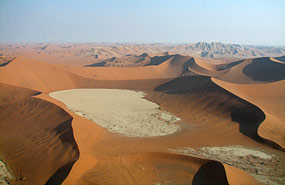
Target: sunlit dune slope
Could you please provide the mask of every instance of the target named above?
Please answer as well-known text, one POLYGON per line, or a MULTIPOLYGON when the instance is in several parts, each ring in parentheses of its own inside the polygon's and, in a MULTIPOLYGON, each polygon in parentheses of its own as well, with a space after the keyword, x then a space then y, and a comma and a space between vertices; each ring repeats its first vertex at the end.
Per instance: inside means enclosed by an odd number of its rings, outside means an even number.
POLYGON ((68 66, 54 65, 28 59, 23 57, 19 57, 8 65, 0 69, 0 73, 1 77, 0 82, 42 91, 46 92, 78 87, 88 80, 87 78, 101 80, 122 80, 145 79, 170 78, 186 75, 189 72, 185 64, 189 59, 189 57, 177 56, 171 58, 158 66, 152 66, 128 68, 115 67, 109 68, 95 68, 91 67, 87 68, 68 66))
POLYGON ((23 57, 19 57, 4 67, 0 68, 0 77, 1 75, 0 81, 5 83, 37 90, 43 91, 47 91, 51 89, 55 90, 57 89, 72 88, 76 87, 74 80, 73 81, 75 75, 71 73, 64 70, 62 66, 58 65, 54 65, 36 61, 34 60, 27 59, 23 57))
MULTIPOLYGON (((165 153, 141 153, 139 154, 122 156, 106 160, 102 160, 93 168, 88 171, 81 179, 81 184, 148 184, 161 184, 165 183, 178 184, 191 184, 195 185, 200 184, 228 184, 228 182, 225 170, 221 163, 193 157, 175 154, 165 153)), ((254 180, 246 175, 240 175, 246 179, 244 183, 249 183, 257 184, 254 180)))

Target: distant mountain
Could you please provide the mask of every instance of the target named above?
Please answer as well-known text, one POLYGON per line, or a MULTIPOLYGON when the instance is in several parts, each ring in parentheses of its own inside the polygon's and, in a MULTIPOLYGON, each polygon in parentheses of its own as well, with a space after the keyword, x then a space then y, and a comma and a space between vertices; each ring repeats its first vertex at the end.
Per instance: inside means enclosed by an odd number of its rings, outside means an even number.
POLYGON ((219 42, 213 42, 209 43, 205 42, 197 42, 199 43, 189 44, 185 44, 177 46, 171 50, 170 51, 170 52, 182 54, 187 55, 202 57, 218 58, 227 57, 242 58, 257 57, 276 56, 280 56, 285 54, 285 48, 271 47, 250 46, 246 46, 235 44, 226 44, 219 42))
POLYGON ((285 55, 285 47, 261 46, 231 44, 227 44, 219 42, 213 42, 209 43, 205 42, 197 42, 199 43, 179 44, 165 44, 161 43, 153 44, 138 44, 108 43, 104 44, 92 43, 81 43, 43 44, 45 43, 39 44, 0 44, 0 55, 12 57, 21 56, 33 52, 42 57, 46 55, 60 57, 61 59, 65 57, 89 57, 98 62, 107 62, 108 64, 101 63, 95 65, 106 66, 126 66, 133 65, 134 62, 143 58, 147 58, 150 56, 179 54, 180 55, 196 57, 217 58, 231 58, 238 59, 264 57, 279 57, 285 55), (144 53, 150 55, 148 56, 141 55, 144 53), (124 59, 124 64, 120 61, 124 59), (132 55, 136 55, 138 57, 133 57, 132 55))
POLYGON ((171 44, 138 44, 136 45, 132 44, 126 45, 108 46, 108 45, 95 47, 90 50, 82 50, 80 54, 94 56, 99 59, 105 58, 116 56, 123 56, 129 54, 139 55, 142 53, 161 53, 166 52, 178 54, 198 57, 217 58, 245 58, 268 57, 276 57, 280 56, 285 55, 285 47, 256 46, 241 45, 235 44, 226 44, 219 42, 213 42, 209 43, 205 42, 197 42, 199 43, 177 45, 171 44))

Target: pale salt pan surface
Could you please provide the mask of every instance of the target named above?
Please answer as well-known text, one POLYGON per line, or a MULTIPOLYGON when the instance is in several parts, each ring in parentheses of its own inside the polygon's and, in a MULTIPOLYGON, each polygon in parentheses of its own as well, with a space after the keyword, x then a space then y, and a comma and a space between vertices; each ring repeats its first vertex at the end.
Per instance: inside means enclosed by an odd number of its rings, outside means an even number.
POLYGON ((179 130, 180 128, 175 122, 182 120, 168 112, 160 110, 157 104, 142 98, 146 95, 142 92, 138 92, 129 90, 109 89, 72 89, 61 91, 53 92, 48 95, 64 103, 68 109, 77 114, 95 122, 96 123, 112 132, 123 134, 130 137, 143 137, 162 136, 172 134, 179 130))
POLYGON ((6 181, 10 179, 10 181, 13 177, 12 176, 7 169, 5 164, 4 162, 0 160, 0 184, 3 185, 9 185, 8 181, 6 181))

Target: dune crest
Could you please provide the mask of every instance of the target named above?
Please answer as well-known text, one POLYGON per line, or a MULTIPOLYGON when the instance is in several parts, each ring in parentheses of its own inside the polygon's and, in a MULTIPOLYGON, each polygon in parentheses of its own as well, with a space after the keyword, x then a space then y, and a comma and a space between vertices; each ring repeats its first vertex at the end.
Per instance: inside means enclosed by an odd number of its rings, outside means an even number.
POLYGON ((226 82, 213 78, 212 80, 217 84, 240 97, 256 105, 261 108, 265 112, 266 118, 258 128, 258 132, 260 136, 269 140, 273 141, 279 145, 283 148, 285 147, 284 132, 285 134, 285 124, 284 126, 285 118, 284 110, 285 100, 285 84, 284 80, 277 82, 265 84, 248 85, 236 84, 226 82))

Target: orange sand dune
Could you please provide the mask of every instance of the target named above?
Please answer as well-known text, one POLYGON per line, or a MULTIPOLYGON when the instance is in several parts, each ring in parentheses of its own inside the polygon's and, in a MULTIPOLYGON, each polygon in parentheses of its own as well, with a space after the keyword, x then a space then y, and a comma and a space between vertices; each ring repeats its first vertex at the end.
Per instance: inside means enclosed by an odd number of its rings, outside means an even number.
POLYGON ((0 83, 0 105, 10 103, 14 101, 21 100, 19 99, 27 98, 31 96, 34 96, 40 94, 40 92, 32 90, 25 88, 17 87, 9 85, 3 84, 0 83))
POLYGON ((16 58, 14 57, 8 57, 0 56, 0 67, 3 66, 4 66, 10 63, 11 62, 16 58))
MULTIPOLYGON (((10 88, 5 92, 20 94, 22 90, 26 97, 21 98, 17 97, 18 101, 10 102, 0 106, 0 120, 1 124, 0 135, 0 151, 1 157, 8 165, 11 172, 14 177, 10 183, 13 184, 25 184, 29 185, 48 184, 60 184, 68 174, 74 163, 78 158, 79 154, 78 148, 73 136, 73 132, 71 126, 72 117, 59 107, 47 101, 32 97, 28 97, 27 90, 25 89, 1 85, 1 89, 10 88)), ((1 95, 1 99, 3 99, 2 94, 1 95)))
POLYGON ((75 57, 73 53, 69 54, 70 53, 64 54, 60 54, 60 53, 56 55, 52 55, 44 53, 36 54, 32 52, 28 52, 30 53, 26 53, 22 56, 24 56, 27 58, 35 60, 40 61, 51 64, 71 65, 74 66, 82 66, 86 65, 91 64, 97 61, 97 59, 91 56, 77 56, 75 57))
POLYGON ((268 57, 267 57, 262 58, 250 59, 244 61, 239 64, 234 66, 226 73, 216 78, 221 80, 223 81, 235 83, 240 84, 251 84, 266 83, 273 82, 285 79, 285 64, 277 62, 272 60, 268 57))
POLYGON ((66 69, 82 77, 95 79, 102 80, 124 80, 147 79, 171 78, 188 75, 189 71, 187 68, 187 61, 192 57, 187 57, 179 55, 175 55, 164 61, 164 58, 159 58, 162 60, 156 60, 155 62, 147 64, 147 66, 143 67, 86 67, 84 68, 71 66, 67 66, 66 69))
MULTIPOLYGON (((174 149, 182 147, 193 147, 235 145, 242 145, 269 151, 278 157, 280 163, 277 166, 278 172, 285 168, 285 161, 283 152, 262 144, 262 140, 258 135, 263 124, 262 121, 268 119, 265 105, 271 105, 266 102, 263 106, 237 93, 235 88, 231 90, 223 84, 219 86, 213 82, 209 76, 201 76, 188 70, 193 58, 176 55, 169 59, 151 66, 139 67, 85 67, 54 65, 40 62, 22 57, 18 57, 6 66, 0 68, 0 82, 34 90, 35 91, 24 89, 21 97, 17 98, 12 92, 18 93, 23 90, 4 90, 10 95, 8 103, 0 107, 1 115, 1 128, 12 130, 8 132, 0 130, 1 157, 5 160, 16 178, 28 184, 56 184, 62 182, 67 185, 84 184, 114 184, 115 182, 127 184, 143 184, 155 179, 159 182, 171 180, 173 182, 202 183, 201 174, 207 174, 205 180, 214 180, 216 176, 225 183, 225 175, 229 184, 255 184, 254 180, 244 172, 235 168, 217 162, 211 163, 207 160, 175 154, 169 154, 169 149, 174 149), (95 123, 72 112, 62 103, 48 96, 49 92, 74 88, 110 88, 140 90, 147 93, 146 98, 160 105, 162 109, 170 112, 183 119, 180 124, 183 129, 178 133, 164 137, 142 138, 130 138, 109 132, 95 123), (212 168, 216 169, 217 175, 208 172, 212 168), (28 97, 37 92, 43 92, 36 97, 28 97), (38 168, 44 166, 44 170, 38 168)), ((194 58, 194 62, 207 72, 212 71, 219 72, 225 70, 230 71, 244 62, 222 64, 216 66, 194 58)), ((236 88, 237 84, 220 81, 236 88)), ((274 101, 282 97, 283 89, 274 101)), ((252 87, 259 86, 260 84, 249 86, 252 87)), ((261 97, 266 94, 259 93, 261 97)), ((279 89, 278 84, 274 88, 279 89)), ((275 110, 282 106, 283 102, 275 110)), ((280 118, 279 112, 276 117, 280 118)))
POLYGON ((28 88, 41 91, 45 91, 68 88, 75 88, 76 86, 74 81, 75 75, 71 73, 64 70, 62 66, 58 65, 54 65, 36 61, 35 60, 27 59, 23 57, 18 57, 14 61, 8 64, 7 66, 0 68, 0 73, 1 77, 0 81, 4 83, 28 88))
POLYGON ((189 61, 189 64, 188 69, 193 72, 200 75, 205 76, 220 76, 228 72, 228 69, 221 70, 219 71, 215 69, 214 65, 208 64, 205 63, 205 62, 195 58, 194 60, 194 57, 190 63, 189 61))
POLYGON ((47 92, 70 88, 74 88, 78 86, 89 78, 103 80, 119 80, 142 79, 150 79, 167 78, 176 77, 187 74, 188 71, 184 64, 190 58, 186 57, 178 56, 169 60, 158 66, 135 67, 129 68, 114 67, 110 68, 98 68, 88 67, 84 68, 82 67, 54 65, 41 62, 29 59, 23 57, 19 57, 8 65, 0 69, 0 73, 1 77, 0 82, 33 89, 47 92))
POLYGON ((259 135, 267 139, 271 140, 275 142, 284 148, 285 146, 285 138, 284 140, 285 132, 285 115, 284 111, 285 101, 285 82, 284 80, 276 82, 264 84, 247 85, 239 84, 235 84, 223 81, 213 78, 214 82, 224 88, 240 97, 256 105, 261 108, 264 112, 267 118, 263 122, 258 129, 259 135))
MULTIPOLYGON (((141 153, 139 154, 122 156, 100 161, 96 166, 88 171, 81 179, 80 184, 146 184, 209 184, 228 184, 228 182, 224 167, 220 163, 188 156, 178 155, 179 154, 159 153, 141 153)), ((244 174, 239 173, 242 178, 247 179, 243 182, 246 184, 257 184, 255 180, 244 174)), ((231 179, 231 176, 227 176, 231 179)))

